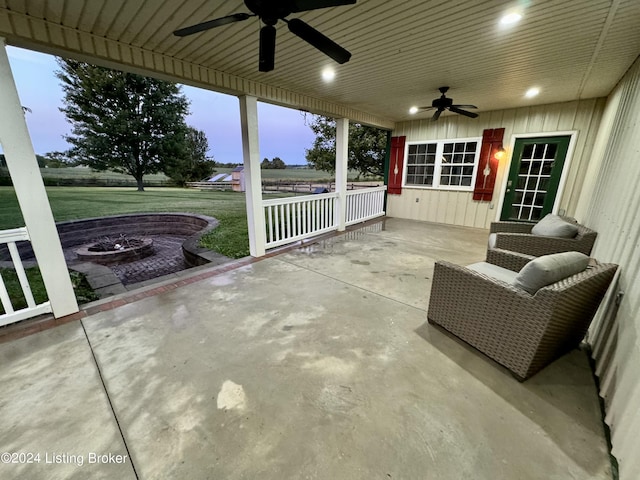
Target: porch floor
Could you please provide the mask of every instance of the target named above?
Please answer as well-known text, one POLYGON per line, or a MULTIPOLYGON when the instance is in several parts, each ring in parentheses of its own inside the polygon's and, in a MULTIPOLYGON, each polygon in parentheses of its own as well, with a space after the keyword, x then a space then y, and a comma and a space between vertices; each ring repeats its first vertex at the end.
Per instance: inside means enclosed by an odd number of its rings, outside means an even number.
POLYGON ((130 303, 0 345, 0 424, 2 451, 40 455, 39 461, 0 464, 0 478, 65 479, 105 478, 246 479, 611 479, 611 470, 596 391, 585 352, 573 351, 525 383, 518 383, 507 371, 457 340, 428 324, 426 313, 434 261, 441 258, 466 265, 484 258, 487 231, 392 219, 387 220, 130 303))

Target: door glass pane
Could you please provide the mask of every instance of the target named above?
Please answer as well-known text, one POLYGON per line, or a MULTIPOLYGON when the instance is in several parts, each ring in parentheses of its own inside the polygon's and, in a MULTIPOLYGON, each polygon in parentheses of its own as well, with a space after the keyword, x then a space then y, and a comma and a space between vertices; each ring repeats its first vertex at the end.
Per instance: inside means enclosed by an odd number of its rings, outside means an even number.
POLYGON ((523 160, 520 165, 519 174, 522 175, 527 175, 529 170, 530 164, 530 162, 528 161, 523 160))
POLYGON ((541 218, 542 208, 533 208, 531 216, 531 220, 538 220, 541 218))
POLYGON ((544 198, 545 200, 546 194, 544 193, 537 193, 533 202, 534 206, 537 206, 542 207, 544 203, 544 198))
POLYGON ((515 195, 513 205, 519 205, 522 203, 523 193, 524 192, 516 192, 515 195))
POLYGON ((535 176, 539 175, 541 167, 541 162, 539 161, 533 161, 531 165, 530 174, 531 175, 535 175, 535 176))
POLYGON ((534 147, 534 151, 533 158, 537 159, 541 159, 544 158, 544 154, 546 150, 546 144, 535 144, 534 147))
POLYGON ((530 159, 532 158, 533 150, 534 145, 530 144, 524 146, 522 155, 522 159, 530 159))
POLYGON ((548 143, 546 152, 544 156, 545 159, 555 159, 555 155, 557 150, 557 145, 555 144, 549 144, 548 143))
POLYGON ((533 203, 534 197, 534 193, 533 193, 528 192, 524 194, 524 197, 523 204, 528 205, 534 204, 533 203))
POLYGON ((519 189, 523 189, 525 188, 527 184, 528 178, 527 176, 519 176, 516 188, 519 189))
POLYGON ((547 191, 549 186, 550 180, 549 178, 543 178, 545 177, 541 178, 540 179, 540 183, 539 181, 538 189, 543 191, 547 191))

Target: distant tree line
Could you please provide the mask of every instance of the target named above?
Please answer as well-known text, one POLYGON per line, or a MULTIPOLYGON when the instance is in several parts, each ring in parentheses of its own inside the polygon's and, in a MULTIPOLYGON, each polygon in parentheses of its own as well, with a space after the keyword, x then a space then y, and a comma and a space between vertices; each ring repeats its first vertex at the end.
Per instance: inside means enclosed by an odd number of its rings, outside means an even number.
MULTIPOLYGON (((49 152, 44 155, 36 154, 36 158, 38 163, 39 168, 63 168, 73 166, 73 163, 68 161, 62 152, 49 152)), ((7 165, 4 154, 0 154, 0 167, 7 167, 7 165)))
POLYGON ((262 162, 261 163, 261 169, 286 169, 286 165, 285 162, 278 157, 275 157, 271 160, 267 159, 269 158, 264 158, 262 162))

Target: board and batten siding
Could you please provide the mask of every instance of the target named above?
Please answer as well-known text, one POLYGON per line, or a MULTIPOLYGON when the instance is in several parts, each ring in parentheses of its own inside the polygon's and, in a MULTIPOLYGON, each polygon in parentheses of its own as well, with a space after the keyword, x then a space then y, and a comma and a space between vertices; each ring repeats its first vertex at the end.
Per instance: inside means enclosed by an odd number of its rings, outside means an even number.
POLYGON ((592 255, 600 261, 615 263, 620 266, 616 282, 603 302, 590 328, 587 339, 591 345, 596 363, 596 373, 600 380, 600 395, 604 399, 606 415, 605 420, 611 430, 612 452, 619 462, 620 480, 640 480, 640 453, 638 445, 640 434, 640 213, 640 79, 640 57, 609 96, 595 145, 593 159, 587 172, 577 214, 583 216, 586 224, 599 232, 592 255))
MULTIPOLYGON (((489 128, 505 128, 504 145, 509 150, 514 135, 538 133, 549 135, 556 132, 577 131, 577 137, 564 189, 558 209, 564 209, 568 215, 575 215, 578 199, 606 100, 605 97, 561 103, 496 111, 482 112, 476 120, 456 115, 442 117, 436 122, 432 122, 429 117, 425 119, 396 123, 392 136, 406 136, 406 141, 411 142, 476 137, 482 137, 483 130, 489 128)), ((408 187, 403 187, 401 195, 388 195, 387 206, 387 216, 481 228, 487 228, 496 218, 504 175, 508 170, 511 154, 508 150, 506 159, 501 162, 496 181, 492 202, 479 202, 472 199, 473 191, 454 191, 408 187)))

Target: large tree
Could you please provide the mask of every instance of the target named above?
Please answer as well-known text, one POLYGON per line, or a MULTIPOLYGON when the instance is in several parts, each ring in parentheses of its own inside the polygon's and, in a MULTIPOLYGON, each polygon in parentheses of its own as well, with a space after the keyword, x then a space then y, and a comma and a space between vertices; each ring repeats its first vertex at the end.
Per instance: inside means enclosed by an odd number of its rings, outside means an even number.
POLYGON ((139 192, 144 190, 143 175, 164 171, 165 165, 185 155, 185 139, 187 128, 184 118, 188 111, 188 102, 176 84, 138 75, 104 68, 73 60, 57 59, 61 70, 55 73, 61 81, 64 94, 62 110, 72 125, 72 134, 65 137, 72 146, 68 153, 72 159, 98 170, 110 170, 131 175, 136 179, 139 192))
POLYGON ((187 182, 200 181, 211 175, 215 170, 215 162, 212 158, 208 158, 206 155, 209 148, 207 137, 203 131, 190 127, 186 128, 184 140, 185 144, 184 155, 176 157, 165 163, 164 173, 179 185, 184 186, 187 182))
MULTIPOLYGON (((387 139, 387 132, 377 128, 355 123, 349 123, 348 168, 357 170, 361 174, 379 176, 384 176, 384 162, 387 139)), ((314 115, 309 126, 316 135, 312 148, 306 150, 306 158, 309 165, 317 170, 321 170, 335 172, 335 160, 336 152, 335 148, 336 128, 335 119, 323 116, 314 115)))

